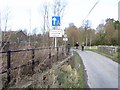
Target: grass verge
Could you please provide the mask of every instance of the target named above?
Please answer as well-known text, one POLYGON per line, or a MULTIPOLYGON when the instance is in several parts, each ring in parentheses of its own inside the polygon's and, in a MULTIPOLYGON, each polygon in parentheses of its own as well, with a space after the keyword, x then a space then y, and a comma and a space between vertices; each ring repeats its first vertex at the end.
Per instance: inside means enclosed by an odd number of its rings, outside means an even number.
POLYGON ((85 84, 84 79, 84 75, 83 77, 84 73, 83 71, 84 69, 83 64, 81 59, 77 52, 73 52, 73 57, 75 61, 76 66, 75 69, 76 67, 78 74, 79 72, 80 79, 79 77, 79 82, 80 88, 84 88, 84 82, 85 84))
POLYGON ((72 90, 74 88, 82 88, 80 89, 84 88, 84 82, 83 69, 84 71, 82 61, 80 59, 79 55, 75 52, 73 52, 73 56, 71 60, 72 60, 72 63, 70 64, 66 64, 62 67, 60 72, 58 76, 58 81, 61 85, 61 86, 65 88, 69 88, 69 90, 72 90))
POLYGON ((107 57, 120 64, 120 53, 110 54, 106 53, 96 49, 87 49, 87 50, 95 52, 102 55, 107 57))

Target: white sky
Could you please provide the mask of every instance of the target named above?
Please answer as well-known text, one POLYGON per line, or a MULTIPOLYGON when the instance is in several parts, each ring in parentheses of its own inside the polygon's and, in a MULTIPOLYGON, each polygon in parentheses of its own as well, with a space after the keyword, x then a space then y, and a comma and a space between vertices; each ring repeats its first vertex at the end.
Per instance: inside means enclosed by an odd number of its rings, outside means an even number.
MULTIPOLYGON (((4 20, 5 14, 7 11, 11 11, 10 12, 8 19, 8 27, 9 29, 12 28, 12 30, 24 29, 25 28, 29 30, 30 28, 30 11, 31 13, 31 30, 35 28, 40 28, 40 27, 42 24, 42 17, 41 19, 42 13, 40 13, 40 8, 44 1, 46 1, 50 3, 53 1, 51 0, 0 0, 0 9, 2 21, 1 23, 3 28, 4 26, 4 20), (31 8, 31 12, 30 10, 31 8)), ((83 19, 84 19, 90 10, 96 2, 98 0, 67 0, 68 5, 67 6, 65 10, 65 13, 63 18, 61 22, 61 28, 63 28, 68 27, 69 23, 73 23, 78 27, 80 27, 82 24, 83 19)), ((92 25, 91 27, 95 29, 98 25, 100 23, 104 22, 105 19, 110 18, 114 18, 116 21, 118 18, 118 4, 119 0, 100 0, 100 1, 96 7, 93 10, 87 19, 91 21, 92 25)), ((51 20, 50 18, 50 22, 52 22, 51 20)), ((30 31, 28 32, 33 32, 31 31, 30 31)), ((52 18, 52 15, 51 16, 52 18)))

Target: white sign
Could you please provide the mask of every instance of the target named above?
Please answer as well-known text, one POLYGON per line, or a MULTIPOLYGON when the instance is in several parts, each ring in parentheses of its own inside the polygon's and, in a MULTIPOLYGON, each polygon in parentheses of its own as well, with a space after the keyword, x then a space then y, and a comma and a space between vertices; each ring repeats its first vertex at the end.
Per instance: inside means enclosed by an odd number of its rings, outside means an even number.
POLYGON ((68 38, 63 38, 63 41, 68 41, 68 38))
POLYGON ((62 37, 62 30, 50 30, 49 35, 49 37, 62 37))

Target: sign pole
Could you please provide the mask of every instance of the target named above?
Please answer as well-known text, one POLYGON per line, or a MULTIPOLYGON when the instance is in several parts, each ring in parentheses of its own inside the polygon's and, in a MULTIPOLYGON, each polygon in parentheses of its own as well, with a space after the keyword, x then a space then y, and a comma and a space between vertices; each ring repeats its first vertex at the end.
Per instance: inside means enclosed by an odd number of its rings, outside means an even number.
POLYGON ((62 35, 60 34, 62 34, 60 30, 59 31, 60 27, 59 28, 60 24, 60 16, 52 16, 52 26, 54 26, 52 31, 50 31, 50 37, 54 37, 54 46, 57 47, 57 37, 62 37, 62 35))
MULTIPOLYGON (((54 41, 54 45, 56 49, 57 46, 57 38, 55 36, 54 41)), ((55 25, 54 31, 57 27, 55 25)))
MULTIPOLYGON (((58 38, 54 37, 54 46, 56 49, 57 45, 57 39, 58 38)), ((56 30, 56 26, 55 25, 54 30, 56 30)))
POLYGON ((57 38, 55 36, 55 49, 57 46, 57 38))

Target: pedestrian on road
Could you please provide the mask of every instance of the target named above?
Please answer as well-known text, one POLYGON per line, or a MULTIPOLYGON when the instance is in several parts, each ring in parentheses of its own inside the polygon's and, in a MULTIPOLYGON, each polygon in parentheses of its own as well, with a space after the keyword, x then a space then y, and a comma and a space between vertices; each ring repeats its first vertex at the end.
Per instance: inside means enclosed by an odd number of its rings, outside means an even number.
POLYGON ((83 52, 84 50, 84 45, 81 45, 82 49, 83 52))
POLYGON ((77 41, 75 45, 76 49, 78 49, 79 45, 77 41))
POLYGON ((70 49, 71 47, 69 43, 67 45, 67 53, 69 54, 70 53, 70 49))

